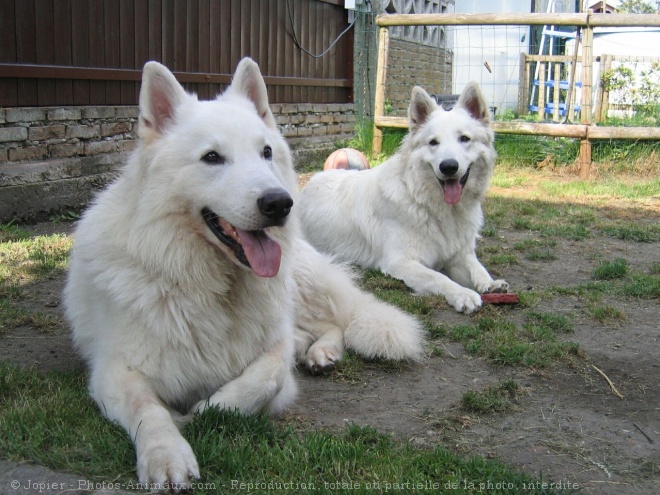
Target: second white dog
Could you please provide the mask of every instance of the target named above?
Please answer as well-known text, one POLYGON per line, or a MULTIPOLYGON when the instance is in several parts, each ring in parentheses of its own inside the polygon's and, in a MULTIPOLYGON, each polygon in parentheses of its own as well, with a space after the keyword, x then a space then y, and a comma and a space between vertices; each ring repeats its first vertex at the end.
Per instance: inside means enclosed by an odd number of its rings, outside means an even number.
POLYGON ((409 111, 409 131, 398 153, 381 165, 365 171, 330 170, 315 175, 301 192, 301 216, 305 235, 316 248, 341 260, 356 263, 366 268, 377 268, 403 282, 419 294, 441 294, 458 311, 470 313, 478 309, 482 304, 479 292, 507 292, 508 284, 503 280, 493 280, 477 258, 475 251, 477 237, 483 223, 482 204, 492 175, 496 156, 487 106, 477 85, 472 83, 465 88, 453 110, 445 111, 420 87, 413 88, 409 111))

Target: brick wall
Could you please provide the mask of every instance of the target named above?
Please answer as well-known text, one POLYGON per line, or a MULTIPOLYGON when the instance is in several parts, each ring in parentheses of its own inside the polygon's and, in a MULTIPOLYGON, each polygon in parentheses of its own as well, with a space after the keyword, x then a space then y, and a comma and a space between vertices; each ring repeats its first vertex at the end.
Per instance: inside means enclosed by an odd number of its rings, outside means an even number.
POLYGON ((16 108, 0 109, 0 174, 3 162, 28 162, 122 152, 133 149, 135 142, 134 126, 137 119, 137 107, 108 107, 16 108))
MULTIPOLYGON (((31 108, 0 108, 0 175, 5 162, 19 163, 76 157, 85 157, 130 151, 136 146, 136 128, 138 106, 102 106, 97 107, 31 108)), ((281 130, 294 149, 322 147, 351 136, 354 132, 355 118, 353 104, 274 104, 272 109, 281 130)))
MULTIPOLYGON (((114 177, 137 142, 136 127, 138 112, 138 106, 85 106, 56 108, 0 108, 0 221, 41 219, 58 210, 83 208, 96 191, 114 177)), ((339 141, 349 139, 354 135, 355 117, 353 104, 273 104, 272 108, 276 121, 292 150, 296 166, 305 166, 314 161, 321 165, 328 153, 339 141)))
POLYGON ((391 106, 391 115, 406 116, 412 89, 415 85, 423 87, 430 94, 447 94, 451 92, 452 84, 452 53, 444 49, 401 40, 390 39, 386 87, 386 99, 391 106))

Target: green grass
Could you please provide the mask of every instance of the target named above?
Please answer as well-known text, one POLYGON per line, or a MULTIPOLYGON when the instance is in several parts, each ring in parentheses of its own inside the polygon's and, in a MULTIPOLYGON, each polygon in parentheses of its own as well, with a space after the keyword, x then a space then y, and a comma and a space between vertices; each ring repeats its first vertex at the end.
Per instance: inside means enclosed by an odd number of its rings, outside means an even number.
POLYGON ((660 298, 660 276, 657 274, 633 273, 621 279, 599 280, 591 281, 568 287, 564 286, 552 286, 545 289, 546 293, 553 294, 579 296, 591 296, 604 294, 614 296, 630 297, 640 299, 647 299, 651 300, 660 298))
POLYGON ((375 371, 382 373, 401 373, 410 369, 410 364, 404 362, 383 360, 370 360, 365 358, 350 351, 349 350, 337 364, 334 370, 325 377, 331 380, 357 385, 362 385, 369 380, 369 376, 375 371))
POLYGON ((380 299, 399 307, 409 313, 419 317, 423 321, 428 323, 432 311, 436 309, 447 308, 447 304, 442 296, 424 296, 414 295, 410 289, 402 281, 389 276, 376 269, 367 269, 362 272, 362 277, 360 283, 362 288, 374 294, 380 299))
POLYGON ((656 275, 637 274, 633 274, 628 282, 625 283, 621 288, 619 292, 621 295, 644 299, 660 299, 660 276, 656 275))
MULTIPOLYGON (((498 160, 516 169, 534 169, 540 164, 560 169, 572 167, 579 155, 579 139, 557 138, 543 136, 505 135, 496 135, 495 146, 498 153, 498 160)), ((638 174, 642 172, 649 172, 649 176, 653 177, 653 173, 657 168, 657 156, 660 151, 660 143, 653 141, 610 140, 597 140, 592 143, 592 159, 598 167, 611 173, 628 174, 638 174)))
MULTIPOLYGON (((563 203, 551 203, 537 200, 515 199, 499 196, 490 196, 484 206, 487 221, 496 218, 496 228, 510 228, 516 230, 533 232, 546 239, 538 245, 546 247, 554 247, 557 238, 572 240, 583 240, 593 236, 591 226, 596 216, 595 208, 579 207, 563 203)), ((522 251, 529 249, 531 245, 521 245, 516 248, 522 251)))
MULTIPOLYGON (((440 492, 444 483, 471 483, 476 487, 456 493, 478 493, 479 483, 502 483, 513 488, 488 491, 495 494, 514 494, 533 479, 516 472, 496 461, 458 456, 441 447, 419 449, 370 428, 348 425, 343 432, 317 431, 297 431, 295 425, 275 421, 265 416, 244 417, 236 413, 209 409, 181 431, 196 453, 203 479, 194 493, 248 493, 247 483, 252 483, 252 493, 308 493, 313 486, 315 493, 363 494, 396 490, 407 493, 440 492), (428 484, 438 483, 433 490, 428 484)), ((87 395, 84 375, 77 373, 41 373, 0 364, 0 451, 4 457, 17 461, 27 460, 82 475, 92 480, 119 483, 123 488, 135 486, 134 451, 128 436, 122 429, 103 419, 87 395)), ((536 489, 524 493, 549 494, 555 491, 536 489)))
POLYGON ((573 326, 571 320, 566 316, 554 313, 527 312, 528 322, 523 325, 525 329, 532 334, 545 335, 549 335, 553 336, 557 334, 574 332, 573 326))
POLYGON ((29 233, 24 230, 12 221, 6 223, 0 223, 0 243, 20 240, 29 237, 29 233))
POLYGON ((0 284, 13 283, 26 283, 34 278, 47 277, 59 271, 65 270, 67 265, 69 252, 72 246, 72 239, 68 236, 57 234, 46 236, 38 236, 32 237, 20 234, 12 234, 13 238, 0 242, 0 254, 5 268, 0 273, 0 284))
POLYGON ((602 323, 611 320, 621 320, 625 319, 625 313, 621 310, 613 306, 609 305, 593 305, 588 308, 588 312, 591 317, 598 321, 602 323))
POLYGON ((532 168, 550 157, 550 161, 554 164, 561 164, 572 163, 579 152, 579 140, 538 136, 512 135, 497 135, 495 142, 495 146, 500 161, 505 162, 513 167, 526 168, 532 168))
POLYGON ((344 146, 354 148, 362 152, 368 159, 371 165, 373 166, 383 161, 388 157, 394 154, 400 146, 402 141, 408 130, 392 128, 384 128, 381 153, 375 157, 372 153, 373 129, 373 123, 369 122, 361 122, 356 125, 354 138, 344 144, 344 146))
POLYGON ((30 285, 46 278, 50 278, 62 273, 66 268, 72 243, 71 238, 58 234, 47 236, 31 236, 23 230, 10 223, 0 225, 0 258, 2 262, 0 266, 0 333, 22 326, 28 325, 43 331, 50 331, 62 326, 60 318, 42 311, 24 308, 21 302, 28 298, 30 285))
POLYGON ((49 332, 61 328, 62 322, 60 318, 51 314, 17 307, 5 298, 0 296, 0 335, 14 328, 25 326, 29 326, 44 332, 49 332))
POLYGON ((531 261, 552 261, 557 259, 557 255, 551 250, 547 248, 543 249, 531 250, 525 254, 526 258, 531 261))
POLYGON ((529 321, 520 328, 514 323, 503 318, 479 318, 475 325, 457 325, 451 331, 450 336, 455 340, 463 343, 468 353, 485 357, 494 364, 503 365, 523 366, 531 368, 544 368, 557 361, 569 360, 580 352, 577 344, 559 339, 559 334, 570 330, 570 323, 564 316, 531 313, 529 317, 529 321))
POLYGON ((608 236, 626 241, 642 242, 647 243, 660 241, 660 225, 654 224, 649 225, 605 225, 599 226, 599 230, 608 236))
POLYGON ((610 280, 624 278, 628 272, 628 262, 624 259, 618 258, 611 262, 602 262, 593 270, 593 278, 596 280, 610 280))
POLYGON ((548 197, 559 196, 570 196, 575 198, 579 198, 583 196, 606 196, 610 198, 641 199, 649 198, 657 194, 660 189, 660 179, 653 179, 642 182, 632 183, 624 183, 616 179, 609 179, 596 182, 584 180, 579 180, 568 182, 559 183, 550 181, 545 181, 541 184, 544 192, 548 197))
POLYGON ((464 394, 461 401, 461 406, 464 410, 478 414, 501 413, 510 411, 513 407, 513 400, 519 391, 519 387, 515 381, 511 380, 507 380, 496 385, 490 386, 485 390, 479 391, 469 391, 464 394))
POLYGON ((507 266, 517 264, 518 262, 516 255, 511 253, 500 253, 491 255, 488 259, 488 266, 507 266))

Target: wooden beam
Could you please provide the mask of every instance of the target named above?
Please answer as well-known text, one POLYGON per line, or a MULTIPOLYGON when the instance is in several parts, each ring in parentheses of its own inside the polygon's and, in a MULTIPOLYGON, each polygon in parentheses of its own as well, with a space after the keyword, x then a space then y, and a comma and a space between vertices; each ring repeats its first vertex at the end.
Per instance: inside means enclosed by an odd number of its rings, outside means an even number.
MULTIPOLYGON (((578 124, 560 124, 525 122, 509 122, 496 121, 491 124, 494 131, 499 134, 541 135, 553 137, 560 137, 595 140, 604 139, 660 140, 660 127, 610 127, 590 126, 578 124)), ((375 127, 382 127, 408 129, 407 117, 394 117, 382 116, 375 119, 375 127)))
MULTIPOLYGON (((389 43, 389 31, 385 28, 380 28, 379 33, 378 51, 375 95, 374 114, 374 121, 384 116, 385 93, 387 72, 387 66, 389 43)), ((372 152, 374 156, 380 154, 382 147, 382 140, 383 134, 381 128, 374 124, 372 146, 372 152)))
POLYGON ((538 109, 537 112, 537 116, 539 120, 543 120, 545 116, 546 90, 546 64, 540 64, 539 69, 538 99, 537 102, 538 109))
MULTIPOLYGON (((555 122, 559 122, 560 110, 560 93, 561 71, 561 67, 560 63, 554 63, 554 76, 553 99, 553 119, 555 122)), ((565 111, 568 111, 570 106, 570 102, 566 101, 565 111)))
POLYGON ((593 28, 587 27, 582 30, 582 84, 580 122, 587 125, 591 124, 593 120, 593 96, 592 92, 593 60, 593 28))
POLYGON ((536 13, 523 14, 507 13, 500 13, 496 14, 382 14, 377 17, 376 24, 381 27, 396 26, 451 25, 545 25, 607 27, 621 26, 634 27, 660 27, 660 16, 645 14, 604 14, 582 13, 571 14, 559 13, 552 14, 536 13))
POLYGON ((580 140, 579 160, 580 168, 580 179, 589 179, 592 159, 592 147, 590 142, 588 139, 580 140))
POLYGON ((587 14, 544 14, 538 13, 526 14, 500 13, 498 14, 382 14, 377 17, 377 25, 381 27, 394 26, 449 25, 566 25, 570 26, 587 25, 587 14))
MULTIPOLYGON (((142 70, 125 69, 93 68, 22 64, 14 64, 0 63, 0 78, 66 79, 81 80, 135 81, 140 81, 142 77, 142 70)), ((270 86, 300 86, 323 87, 352 87, 352 81, 348 79, 327 79, 280 77, 264 76, 265 83, 270 86)), ((232 74, 189 73, 183 72, 172 72, 178 81, 184 83, 206 83, 229 84, 232 78, 232 74)))

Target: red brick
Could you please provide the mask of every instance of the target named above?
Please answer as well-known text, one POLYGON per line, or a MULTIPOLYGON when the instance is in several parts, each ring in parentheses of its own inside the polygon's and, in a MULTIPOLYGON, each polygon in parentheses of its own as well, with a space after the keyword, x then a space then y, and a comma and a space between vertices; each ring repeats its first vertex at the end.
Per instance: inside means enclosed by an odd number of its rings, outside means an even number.
POLYGON ((94 142, 88 142, 84 144, 84 148, 83 153, 87 156, 105 153, 115 152, 117 148, 117 143, 114 141, 96 141, 94 142))
POLYGON ((120 123, 104 124, 101 125, 101 136, 106 137, 131 132, 132 128, 132 124, 129 122, 118 122, 120 123))
POLYGON ((53 158, 60 158, 73 156, 77 155, 81 153, 83 149, 82 143, 75 143, 73 144, 55 144, 49 146, 50 156, 53 158))
POLYGON ((44 126, 30 127, 28 130, 28 140, 33 141, 42 141, 50 139, 60 139, 65 137, 65 133, 66 127, 63 125, 54 125, 52 126, 44 126))
POLYGON ((38 146, 33 146, 21 148, 15 148, 9 149, 9 153, 8 156, 10 161, 21 161, 40 160, 44 158, 48 155, 48 145, 40 145, 38 146))

